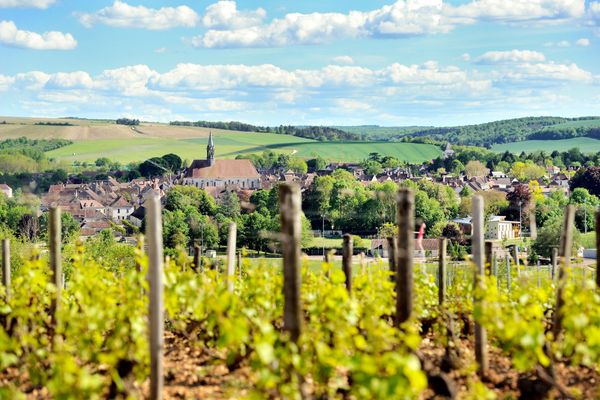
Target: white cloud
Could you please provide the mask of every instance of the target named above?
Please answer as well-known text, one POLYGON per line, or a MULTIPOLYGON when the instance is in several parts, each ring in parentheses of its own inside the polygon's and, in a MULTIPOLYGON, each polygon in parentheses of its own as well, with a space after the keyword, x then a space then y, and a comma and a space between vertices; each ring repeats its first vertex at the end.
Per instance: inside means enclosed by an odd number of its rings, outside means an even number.
POLYGON ((201 36, 192 37, 192 46, 211 48, 242 47, 274 47, 290 45, 317 44, 343 38, 372 37, 406 37, 420 35, 446 33, 460 25, 471 24, 481 21, 490 21, 513 24, 527 25, 549 23, 565 23, 581 17, 585 14, 585 0, 475 0, 459 6, 455 6, 442 0, 398 0, 394 3, 371 11, 350 11, 346 13, 314 13, 308 14, 290 13, 266 23, 261 23, 267 14, 261 9, 250 11, 238 11, 236 1, 220 1, 208 7, 203 23, 210 29, 201 36))
POLYGON ((553 42, 548 42, 544 43, 544 47, 550 47, 567 48, 571 46, 571 44, 570 42, 566 40, 561 40, 563 41, 553 42))
POLYGON ((166 52, 167 50, 167 48, 165 47, 162 47, 155 49, 155 53, 162 54, 166 52))
POLYGON ((188 6, 169 7, 165 7, 158 9, 149 8, 142 6, 132 6, 119 0, 115 0, 112 6, 106 7, 99 10, 94 13, 79 13, 77 16, 81 24, 88 28, 98 24, 102 24, 116 27, 137 28, 142 28, 152 30, 164 30, 177 27, 195 27, 199 18, 197 13, 188 6))
POLYGON ((86 72, 80 71, 75 71, 77 72, 65 73, 61 72, 51 75, 46 83, 46 87, 52 89, 69 89, 88 88, 92 88, 94 83, 90 75, 86 72))
POLYGON ((13 77, 8 76, 0 75, 0 91, 4 91, 9 89, 11 87, 15 80, 15 78, 13 77))
POLYGON ((341 64, 350 65, 354 64, 354 59, 350 56, 337 56, 332 59, 332 60, 334 63, 341 64))
POLYGON ((45 9, 52 5, 57 0, 0 0, 0 8, 32 8, 45 9))
POLYGON ((515 70, 509 72, 504 76, 512 79, 533 81, 540 80, 567 81, 576 81, 589 83, 593 81, 594 77, 590 72, 582 69, 575 64, 558 64, 552 62, 548 63, 538 63, 534 64, 528 63, 518 65, 515 70))
POLYGON ((470 61, 471 59, 471 55, 468 53, 463 53, 461 57, 463 61, 470 61))
POLYGON ((470 2, 456 7, 448 6, 446 10, 449 17, 454 18, 457 22, 472 23, 482 20, 495 21, 510 23, 520 23, 560 22, 583 16, 585 12, 585 0, 474 0, 470 2))
POLYGON ((576 41, 576 45, 580 46, 585 47, 589 46, 591 43, 591 41, 587 38, 581 38, 576 41))
POLYGON ((591 90, 600 78, 574 64, 560 64, 548 61, 526 62, 521 56, 520 61, 495 64, 491 70, 466 69, 431 61, 414 65, 396 63, 380 68, 368 68, 351 65, 331 65, 310 69, 285 69, 272 64, 250 65, 214 65, 180 64, 169 70, 160 72, 145 65, 133 65, 107 70, 95 75, 82 71, 47 73, 39 71, 24 72, 13 76, 0 75, 0 90, 9 92, 21 109, 35 114, 80 115, 109 117, 113 114, 136 113, 148 115, 148 119, 162 120, 199 118, 222 119, 243 119, 249 122, 259 121, 263 118, 275 123, 314 123, 319 116, 311 115, 318 110, 328 113, 326 124, 338 123, 345 117, 360 123, 362 113, 378 119, 383 115, 390 116, 402 109, 401 116, 422 115, 422 109, 434 107, 444 114, 436 122, 457 113, 496 110, 518 110, 519 115, 530 109, 532 103, 541 104, 548 99, 581 89, 591 90))
POLYGON ((490 51, 485 53, 481 56, 474 60, 476 63, 483 64, 500 64, 507 63, 530 62, 541 62, 545 61, 545 56, 540 52, 528 50, 512 50, 510 51, 490 51))
POLYGON ((265 17, 267 12, 262 8, 252 11, 245 11, 241 12, 237 10, 236 1, 222 0, 207 7, 202 21, 205 27, 219 29, 238 29, 251 27, 260 25, 265 17))
POLYGON ((590 2, 588 9, 588 13, 592 23, 593 24, 597 26, 600 26, 600 2, 590 2))
POLYGON ((34 32, 19 30, 13 21, 0 21, 0 44, 4 44, 9 46, 40 50, 69 50, 73 49, 77 46, 77 42, 71 34, 53 31, 41 34, 34 32))

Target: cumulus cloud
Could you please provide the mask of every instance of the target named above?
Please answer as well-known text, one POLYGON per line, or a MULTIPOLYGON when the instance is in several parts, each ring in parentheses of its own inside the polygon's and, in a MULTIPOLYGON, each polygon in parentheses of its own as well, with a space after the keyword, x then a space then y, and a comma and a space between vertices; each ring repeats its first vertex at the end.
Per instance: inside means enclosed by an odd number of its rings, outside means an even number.
POLYGON ((350 65, 354 64, 354 60, 352 57, 348 56, 337 56, 332 59, 333 63, 350 65))
POLYGON ((585 14, 585 0, 580 0, 474 0, 470 2, 456 7, 448 6, 446 9, 447 15, 455 20, 455 22, 472 23, 482 20, 512 23, 524 22, 529 23, 557 22, 562 22, 581 17, 585 14))
MULTIPOLYGON (((220 65, 180 64, 169 70, 158 71, 146 65, 134 65, 105 70, 94 75, 84 71, 49 73, 34 71, 16 74, 12 76, 0 75, 0 91, 6 91, 15 96, 15 103, 33 110, 60 110, 60 115, 87 111, 85 115, 96 115, 99 103, 109 113, 125 113, 129 110, 148 110, 148 115, 162 109, 155 119, 161 120, 186 115, 183 119, 196 118, 203 115, 213 119, 243 118, 252 122, 253 115, 272 113, 271 121, 282 121, 280 116, 309 116, 318 109, 346 118, 360 118, 349 111, 365 112, 378 118, 382 115, 393 115, 397 110, 421 112, 424 107, 435 107, 441 110, 463 111, 464 107, 481 109, 519 107, 518 99, 540 100, 570 90, 575 86, 591 88, 600 78, 574 64, 562 64, 549 61, 525 61, 526 57, 517 57, 518 61, 494 64, 493 69, 484 71, 466 69, 431 61, 420 64, 407 64, 395 63, 379 68, 369 68, 352 65, 327 65, 320 68, 304 69, 287 69, 271 64, 249 65, 238 64, 220 65)), ((521 112, 529 108, 524 105, 521 112)))
POLYGON ((586 47, 590 45, 591 43, 591 41, 587 38, 580 38, 574 43, 579 46, 586 47))
POLYGON ((40 50, 69 50, 73 49, 77 46, 77 42, 71 34, 53 31, 47 32, 41 34, 29 31, 19 30, 13 21, 0 21, 0 43, 8 46, 40 50))
POLYGON ((518 65, 515 70, 507 72, 504 77, 509 79, 526 80, 529 82, 540 80, 565 81, 590 83, 595 79, 591 72, 582 69, 573 63, 569 64, 560 64, 551 62, 549 63, 535 63, 537 64, 527 63, 518 65))
POLYGON ((262 8, 252 11, 238 11, 236 1, 222 0, 207 7, 202 21, 205 27, 219 29, 238 29, 251 27, 260 25, 266 16, 266 11, 262 8))
POLYGON ((473 61, 480 64, 500 64, 507 63, 530 62, 541 62, 545 61, 545 55, 539 52, 528 50, 513 50, 509 51, 490 51, 485 53, 473 61))
POLYGON ((79 13, 77 16, 81 24, 88 28, 98 24, 102 24, 116 27, 127 28, 142 28, 152 30, 164 30, 179 27, 195 27, 199 18, 197 13, 189 7, 184 5, 176 7, 165 7, 158 9, 148 8, 144 6, 132 6, 120 0, 116 0, 111 6, 103 8, 93 13, 79 13))
POLYGON ((9 89, 11 87, 15 80, 15 78, 13 77, 8 76, 0 75, 0 91, 4 91, 9 89))
POLYGON ((52 5, 57 0, 0 0, 0 8, 32 8, 45 9, 52 5))
POLYGON ((394 3, 371 11, 350 11, 346 13, 290 13, 266 23, 261 23, 266 15, 265 10, 238 11, 236 1, 220 1, 208 7, 203 22, 209 30, 202 35, 194 37, 190 41, 194 47, 216 48, 237 47, 274 47, 299 44, 317 44, 343 38, 372 37, 406 37, 420 35, 446 33, 461 25, 485 21, 525 25, 568 22, 585 15, 585 0, 476 0, 457 6, 441 0, 398 0, 394 3))

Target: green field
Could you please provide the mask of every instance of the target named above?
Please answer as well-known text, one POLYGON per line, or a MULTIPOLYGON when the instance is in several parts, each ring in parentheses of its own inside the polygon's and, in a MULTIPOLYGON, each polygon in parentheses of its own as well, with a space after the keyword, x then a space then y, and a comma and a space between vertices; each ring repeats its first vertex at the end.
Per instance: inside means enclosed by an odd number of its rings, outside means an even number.
POLYGON ((514 153, 544 151, 549 153, 555 150, 560 151, 566 151, 573 148, 578 148, 584 153, 593 153, 600 152, 600 140, 586 137, 558 140, 532 140, 501 144, 497 144, 492 147, 492 151, 497 152, 503 152, 508 151, 514 153))
MULTIPOLYGON (((240 154, 260 153, 267 150, 291 154, 305 158, 320 156, 330 161, 358 162, 364 159, 372 152, 393 156, 405 161, 415 163, 430 160, 440 155, 440 149, 432 145, 405 143, 371 142, 322 142, 291 136, 266 133, 215 133, 215 149, 217 158, 233 158, 240 154)), ((104 157, 124 163, 144 160, 151 157, 174 153, 185 159, 205 158, 207 138, 176 139, 152 137, 141 137, 143 138, 107 139, 76 141, 74 144, 49 152, 48 156, 59 160, 70 161, 93 161, 100 157, 104 157)))

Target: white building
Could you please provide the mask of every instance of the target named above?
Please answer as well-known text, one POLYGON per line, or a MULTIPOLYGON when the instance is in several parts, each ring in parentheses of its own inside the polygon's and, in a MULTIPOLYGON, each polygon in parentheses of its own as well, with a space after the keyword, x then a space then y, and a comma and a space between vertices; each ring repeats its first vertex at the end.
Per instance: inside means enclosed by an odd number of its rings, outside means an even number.
POLYGON ((512 239, 519 238, 520 228, 520 223, 516 221, 507 221, 505 216, 491 216, 488 222, 486 231, 485 238, 489 240, 497 240, 512 239))
POLYGON ((11 187, 6 184, 0 184, 0 192, 4 194, 7 198, 12 198, 13 196, 13 191, 11 187))

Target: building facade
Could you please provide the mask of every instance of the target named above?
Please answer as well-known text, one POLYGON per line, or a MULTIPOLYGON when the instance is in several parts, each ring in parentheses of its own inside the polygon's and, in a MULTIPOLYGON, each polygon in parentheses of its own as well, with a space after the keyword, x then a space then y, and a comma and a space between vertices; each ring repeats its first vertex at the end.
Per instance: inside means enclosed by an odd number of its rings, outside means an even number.
POLYGON ((215 149, 212 134, 210 132, 207 148, 207 158, 204 160, 194 160, 189 168, 185 171, 183 179, 183 184, 193 186, 204 189, 212 187, 233 187, 241 189, 257 190, 260 189, 260 176, 253 164, 248 159, 234 160, 214 160, 215 149))

